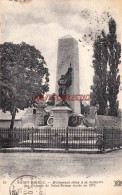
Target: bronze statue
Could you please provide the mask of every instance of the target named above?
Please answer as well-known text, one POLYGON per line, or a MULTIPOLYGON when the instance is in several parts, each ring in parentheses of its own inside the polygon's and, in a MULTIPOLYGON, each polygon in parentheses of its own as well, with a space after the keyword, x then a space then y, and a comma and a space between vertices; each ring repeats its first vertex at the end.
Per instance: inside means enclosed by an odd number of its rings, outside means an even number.
MULTIPOLYGON (((59 95, 62 99, 62 104, 67 104, 65 100, 66 98, 66 89, 69 88, 72 82, 72 69, 71 64, 70 62, 70 67, 68 69, 67 73, 65 75, 61 75, 61 77, 58 81, 59 89, 59 95)), ((61 102, 58 104, 59 105, 61 102)))

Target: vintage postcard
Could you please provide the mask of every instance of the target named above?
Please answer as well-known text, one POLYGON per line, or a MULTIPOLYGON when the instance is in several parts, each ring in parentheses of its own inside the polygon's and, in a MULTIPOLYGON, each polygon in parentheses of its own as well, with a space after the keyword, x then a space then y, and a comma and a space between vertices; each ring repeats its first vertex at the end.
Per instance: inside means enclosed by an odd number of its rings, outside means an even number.
POLYGON ((0 0, 0 195, 93 195, 122 195, 122 126, 121 122, 122 116, 122 77, 121 54, 122 10, 122 0, 0 0))

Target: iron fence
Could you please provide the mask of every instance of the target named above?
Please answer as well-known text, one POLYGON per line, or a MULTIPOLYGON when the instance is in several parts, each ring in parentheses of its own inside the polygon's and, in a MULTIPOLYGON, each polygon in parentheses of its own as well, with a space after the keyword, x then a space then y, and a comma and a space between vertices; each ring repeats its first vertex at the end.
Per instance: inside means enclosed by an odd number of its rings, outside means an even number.
POLYGON ((122 146, 122 131, 119 130, 121 129, 112 129, 84 128, 69 128, 71 127, 57 129, 48 127, 50 128, 40 128, 42 129, 28 128, 24 129, 19 128, 15 128, 12 130, 4 128, 0 128, 0 147, 3 148, 13 148, 17 147, 24 148, 32 148, 30 149, 39 148, 53 148, 72 149, 96 149, 100 146, 102 150, 109 149, 107 148, 113 149, 117 147, 119 147, 118 148, 122 146))
POLYGON ((117 148, 115 147, 120 148, 122 145, 122 131, 120 129, 104 128, 103 131, 104 148, 106 149, 110 149, 108 148, 112 149, 117 148))

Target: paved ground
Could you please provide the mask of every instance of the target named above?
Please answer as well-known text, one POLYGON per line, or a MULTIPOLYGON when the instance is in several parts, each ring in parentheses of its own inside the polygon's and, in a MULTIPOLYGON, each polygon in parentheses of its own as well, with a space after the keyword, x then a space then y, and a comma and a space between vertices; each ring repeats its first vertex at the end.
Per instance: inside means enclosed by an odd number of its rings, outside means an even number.
POLYGON ((47 178, 53 177, 57 178, 72 177, 76 176, 77 177, 83 176, 87 178, 99 176, 103 176, 107 177, 113 175, 113 173, 116 177, 120 172, 120 166, 122 163, 122 150, 117 150, 119 151, 114 151, 110 153, 102 154, 83 154, 61 153, 9 153, 0 153, 0 173, 1 177, 6 177, 6 175, 15 178, 18 176, 22 175, 29 174, 42 177, 49 177, 47 178))

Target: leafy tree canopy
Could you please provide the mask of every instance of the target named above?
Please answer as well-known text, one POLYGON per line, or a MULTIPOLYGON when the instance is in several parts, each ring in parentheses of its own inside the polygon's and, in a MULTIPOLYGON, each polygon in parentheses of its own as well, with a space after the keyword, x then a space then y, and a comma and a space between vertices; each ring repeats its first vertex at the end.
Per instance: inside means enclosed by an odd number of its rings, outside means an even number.
POLYGON ((121 62, 120 60, 121 54, 121 45, 117 40, 116 27, 116 23, 114 19, 112 17, 109 22, 109 33, 107 37, 108 43, 108 60, 109 68, 107 81, 108 81, 107 89, 108 93, 108 99, 110 108, 109 111, 109 115, 116 116, 117 116, 118 108, 118 102, 117 98, 119 91, 120 82, 119 67, 118 67, 121 62))
POLYGON ((43 56, 41 55, 40 51, 35 48, 35 47, 25 43, 24 42, 20 44, 14 44, 9 42, 5 42, 5 43, 0 45, 0 50, 1 72, 1 79, 0 83, 1 87, 1 107, 3 111, 3 112, 10 111, 11 114, 14 119, 16 114, 19 108, 21 110, 30 106, 34 105, 35 102, 31 99, 35 93, 36 95, 43 94, 49 90, 48 84, 49 80, 49 75, 47 66, 43 56))
POLYGON ((92 90, 91 95, 91 99, 90 104, 94 106, 97 104, 99 104, 99 107, 98 114, 105 114, 105 110, 107 103, 107 95, 106 91, 107 81, 106 79, 107 75, 107 63, 108 57, 107 42, 106 38, 107 39, 106 35, 104 31, 102 31, 101 34, 101 36, 98 36, 94 43, 93 48, 94 46, 93 64, 95 74, 93 80, 93 85, 91 87, 92 90))
POLYGON ((94 47, 93 64, 95 75, 93 79, 93 84, 91 87, 92 90, 91 95, 91 105, 96 105, 98 102, 99 106, 98 114, 105 114, 107 105, 108 102, 109 104, 109 115, 116 116, 117 116, 118 108, 118 102, 117 98, 119 91, 120 82, 119 67, 118 67, 121 62, 120 60, 121 54, 121 45, 117 40, 116 27, 116 23, 115 21, 112 17, 109 21, 108 25, 109 29, 109 33, 106 35, 104 31, 102 31, 100 36, 98 36, 96 40, 94 42, 93 49, 94 47))

